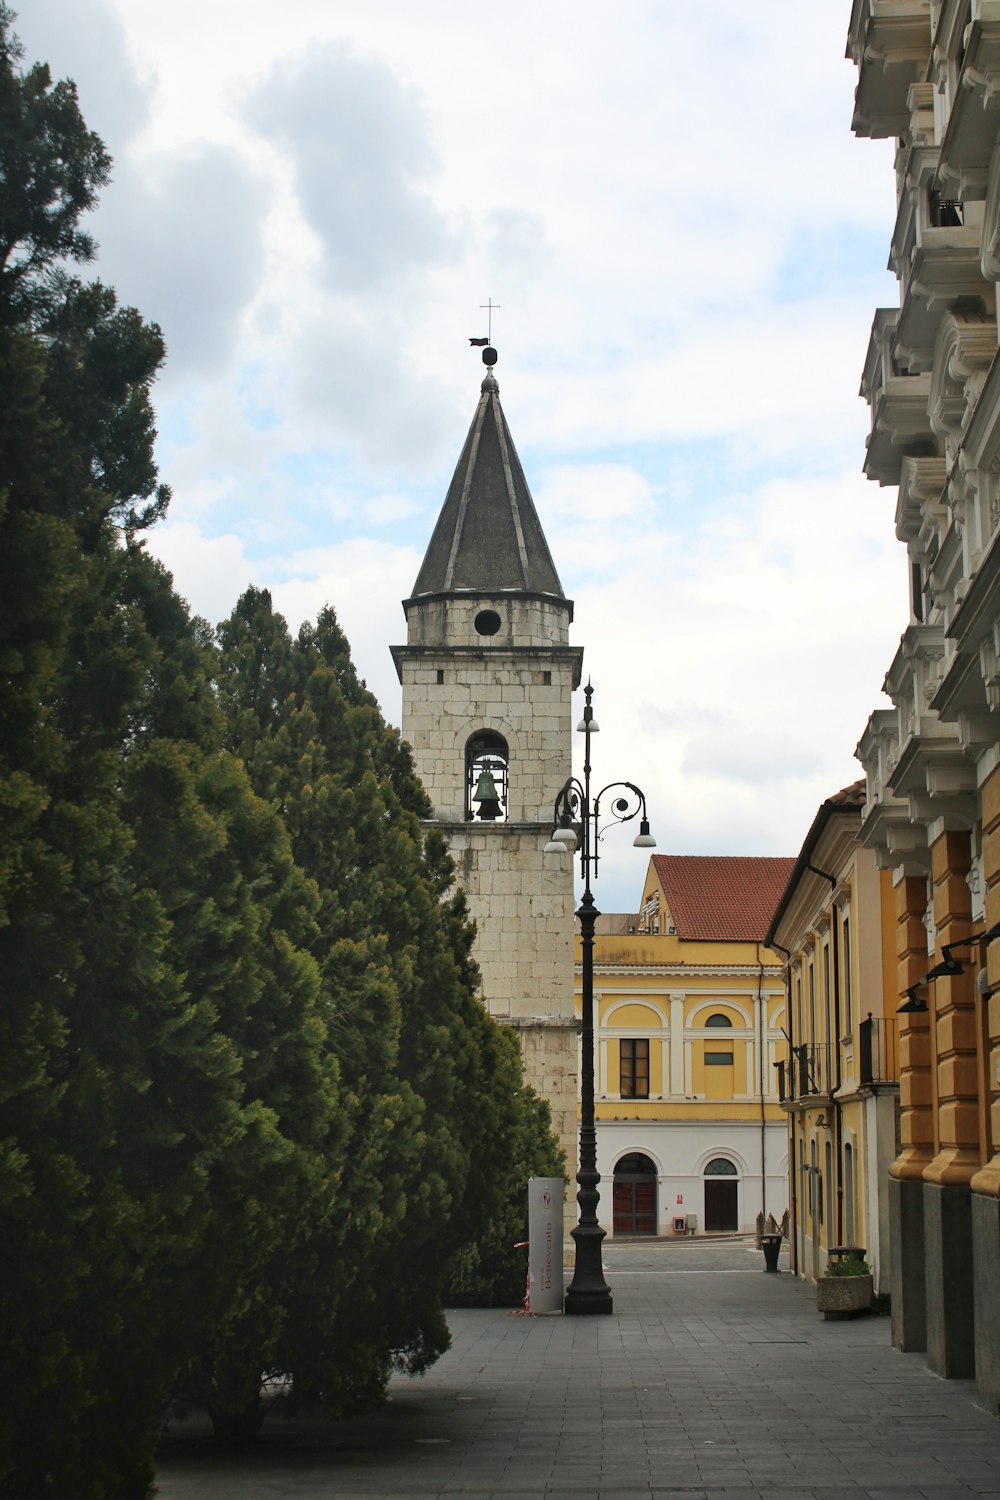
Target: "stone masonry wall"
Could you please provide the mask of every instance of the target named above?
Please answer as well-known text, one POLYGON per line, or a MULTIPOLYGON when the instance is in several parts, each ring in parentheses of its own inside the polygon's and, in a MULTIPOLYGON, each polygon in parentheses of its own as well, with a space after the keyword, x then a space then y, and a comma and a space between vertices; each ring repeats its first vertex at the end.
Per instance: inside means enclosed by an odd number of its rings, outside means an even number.
POLYGON ((551 1105, 554 1127, 567 1153, 568 1171, 575 1174, 578 1083, 578 1029, 574 1001, 574 910, 572 861, 542 854, 551 832, 555 798, 572 771, 572 691, 579 682, 582 651, 567 644, 571 606, 566 601, 528 595, 408 600, 406 646, 393 648, 403 687, 402 731, 433 806, 430 824, 445 832, 477 931, 475 955, 481 969, 485 1002, 494 1017, 518 1030, 528 1082, 551 1105), (472 734, 493 730, 507 741, 509 771, 507 821, 466 821, 466 747, 472 734), (475 622, 485 609, 499 614, 502 627, 491 636, 478 635, 475 622))

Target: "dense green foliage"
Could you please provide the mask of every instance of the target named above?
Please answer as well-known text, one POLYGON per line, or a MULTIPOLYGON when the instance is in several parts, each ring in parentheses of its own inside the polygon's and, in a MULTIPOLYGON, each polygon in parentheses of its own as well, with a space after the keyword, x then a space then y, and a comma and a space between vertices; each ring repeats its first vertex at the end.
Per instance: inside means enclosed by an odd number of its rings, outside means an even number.
POLYGON ((871 1274, 871 1268, 863 1256, 849 1255, 830 1262, 824 1274, 832 1278, 853 1277, 871 1274))
POLYGON ((262 1376, 290 1377, 292 1395, 340 1409, 380 1399, 391 1367, 422 1370, 448 1343, 442 1308, 450 1264, 488 1279, 530 1172, 553 1170, 547 1110, 523 1087, 518 1052, 478 999, 471 931, 443 844, 420 836, 425 801, 405 747, 356 676, 332 610, 292 638, 265 593, 248 592, 218 636, 193 619, 139 539, 170 498, 156 476, 150 385, 164 354, 160 334, 104 287, 74 281, 59 265, 92 252, 77 220, 107 177, 108 157, 81 119, 72 84, 53 84, 42 66, 20 74, 9 11, 0 3, 0 1237, 0 1330, 10 1378, 0 1416, 0 1495, 25 1500, 126 1500, 147 1494, 159 1416, 171 1391, 204 1400, 224 1435, 245 1434, 259 1421, 262 1376))
MULTIPOLYGON (((530 1177, 562 1177, 565 1172, 565 1157, 551 1129, 550 1107, 530 1089, 521 1089, 515 1103, 515 1122, 511 1152, 502 1165, 498 1186, 500 1201, 493 1215, 451 1259, 445 1293, 448 1306, 513 1306, 521 1302, 526 1291, 527 1251, 521 1247, 528 1239, 528 1207, 526 1185, 530 1177)), ((520 1068, 515 1037, 507 1033, 514 1067, 520 1068)))

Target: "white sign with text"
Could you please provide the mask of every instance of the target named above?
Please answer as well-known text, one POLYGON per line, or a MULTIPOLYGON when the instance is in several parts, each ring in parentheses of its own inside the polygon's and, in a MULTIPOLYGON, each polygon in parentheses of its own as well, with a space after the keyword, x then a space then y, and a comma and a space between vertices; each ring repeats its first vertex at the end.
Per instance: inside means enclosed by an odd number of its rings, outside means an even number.
POLYGON ((529 1258, 527 1311, 532 1314, 562 1313, 564 1297, 563 1234, 564 1181, 560 1178, 530 1178, 528 1186, 529 1208, 529 1258))

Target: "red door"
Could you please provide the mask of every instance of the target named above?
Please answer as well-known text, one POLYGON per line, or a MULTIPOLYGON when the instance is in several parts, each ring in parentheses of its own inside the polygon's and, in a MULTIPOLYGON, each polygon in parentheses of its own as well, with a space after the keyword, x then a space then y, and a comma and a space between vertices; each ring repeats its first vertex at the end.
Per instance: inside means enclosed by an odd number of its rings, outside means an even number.
POLYGON ((657 1231, 657 1184, 652 1162, 646 1157, 635 1154, 620 1162, 615 1171, 613 1191, 613 1229, 615 1235, 655 1235, 657 1231))

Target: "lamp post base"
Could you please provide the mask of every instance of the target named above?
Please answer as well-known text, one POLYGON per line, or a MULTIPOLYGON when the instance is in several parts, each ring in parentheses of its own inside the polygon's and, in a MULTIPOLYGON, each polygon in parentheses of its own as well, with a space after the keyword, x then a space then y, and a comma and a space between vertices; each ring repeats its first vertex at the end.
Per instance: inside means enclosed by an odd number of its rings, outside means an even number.
POLYGON ((566 1294, 564 1309, 566 1315, 607 1315, 613 1313, 613 1297, 603 1275, 601 1248, 606 1232, 598 1226, 578 1226, 571 1233, 576 1245, 576 1263, 572 1280, 566 1294))

